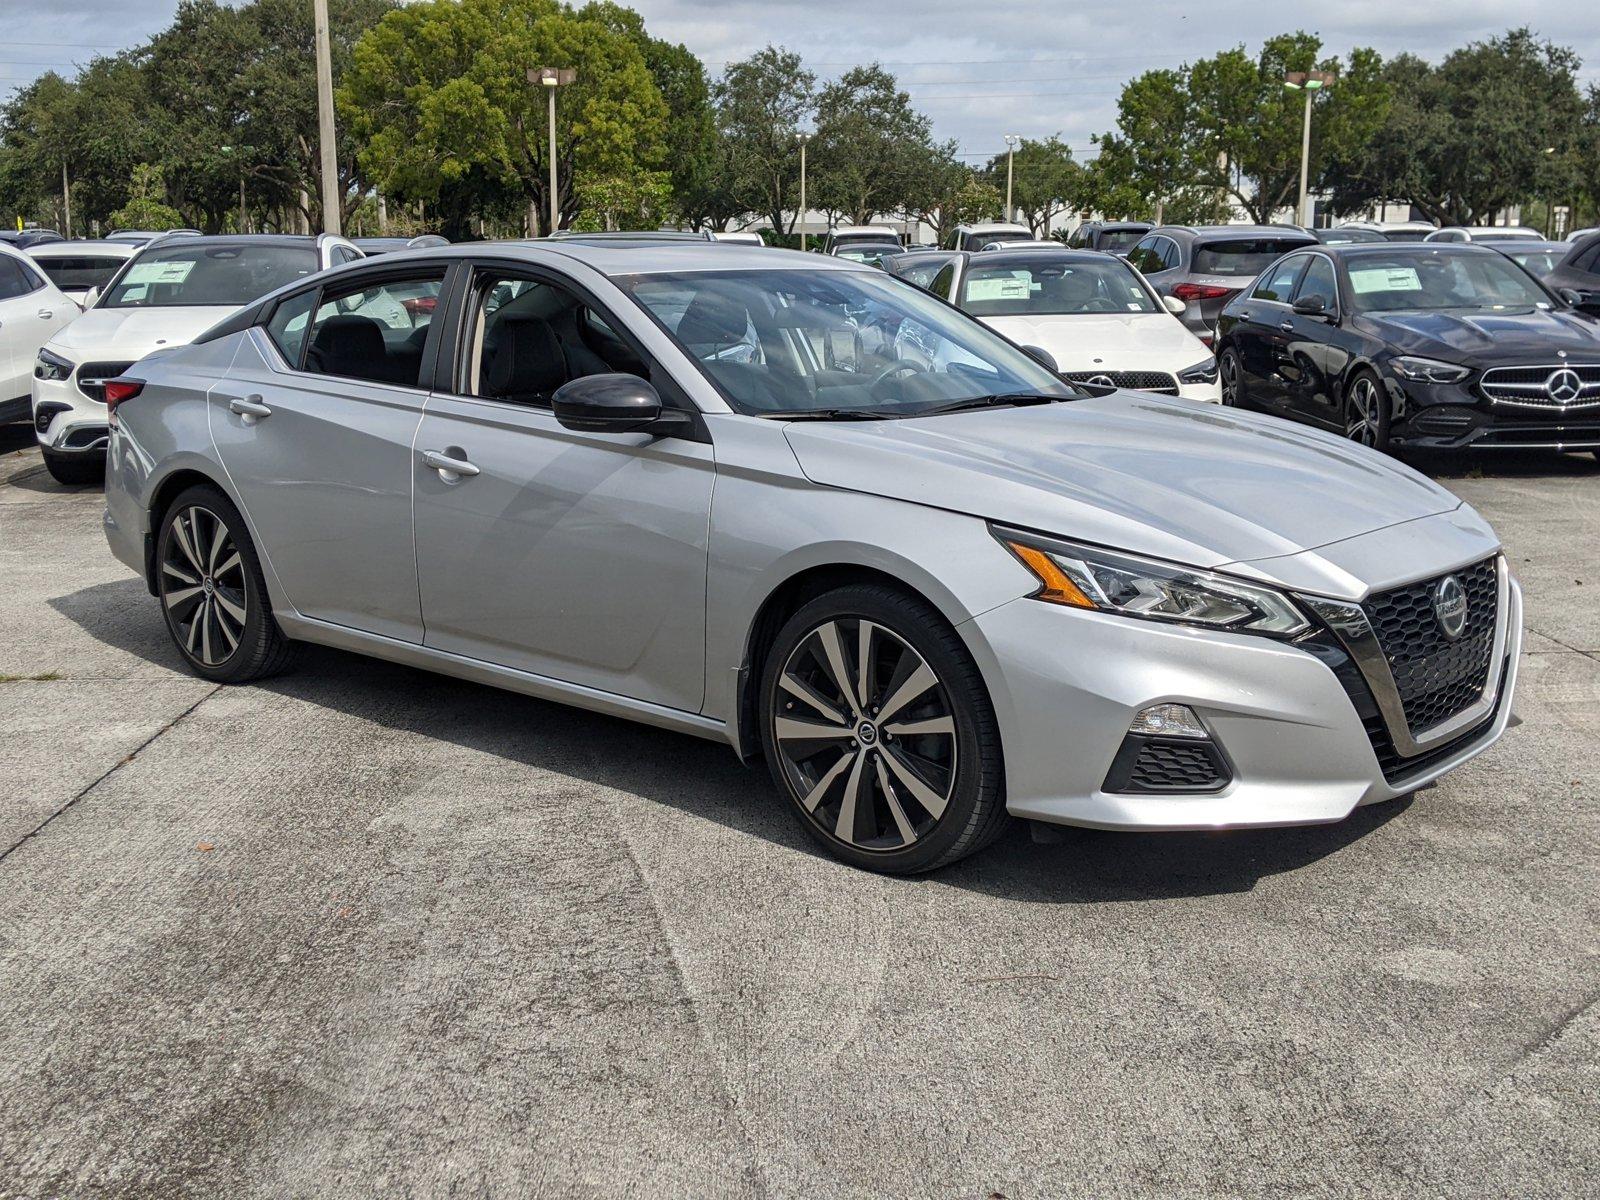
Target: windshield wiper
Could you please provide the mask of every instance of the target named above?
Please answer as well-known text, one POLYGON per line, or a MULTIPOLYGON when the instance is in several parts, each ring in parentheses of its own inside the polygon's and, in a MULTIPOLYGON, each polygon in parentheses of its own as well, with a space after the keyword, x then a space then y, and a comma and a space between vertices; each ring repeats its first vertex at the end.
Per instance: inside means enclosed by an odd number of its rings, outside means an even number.
POLYGON ((864 409, 828 408, 823 409, 780 411, 758 414, 768 419, 783 420, 835 420, 840 421, 863 420, 885 420, 896 419, 907 414, 893 414, 864 409))
POLYGON ((1072 397, 1029 392, 996 394, 973 397, 921 410, 912 415, 919 417, 961 411, 1006 406, 1024 406, 1062 402, 1072 399, 1072 397))

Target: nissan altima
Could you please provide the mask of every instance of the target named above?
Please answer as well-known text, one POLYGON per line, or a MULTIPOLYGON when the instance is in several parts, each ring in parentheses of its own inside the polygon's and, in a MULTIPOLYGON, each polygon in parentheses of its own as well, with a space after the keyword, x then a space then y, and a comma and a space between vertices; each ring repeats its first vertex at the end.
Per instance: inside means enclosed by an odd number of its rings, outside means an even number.
POLYGON ((1167 396, 1084 393, 979 321, 881 271, 818 256, 738 246, 574 238, 406 251, 296 282, 104 385, 111 422, 105 527, 113 553, 146 580, 183 662, 203 678, 238 684, 284 668, 297 641, 331 645, 728 743, 745 759, 763 758, 799 824, 841 860, 888 873, 928 871, 982 848, 1011 817, 1114 829, 1202 829, 1328 822, 1425 786, 1489 747, 1510 724, 1522 602, 1492 529, 1454 496, 1403 465, 1329 433, 1167 396), (906 331, 948 353, 899 358, 906 331))

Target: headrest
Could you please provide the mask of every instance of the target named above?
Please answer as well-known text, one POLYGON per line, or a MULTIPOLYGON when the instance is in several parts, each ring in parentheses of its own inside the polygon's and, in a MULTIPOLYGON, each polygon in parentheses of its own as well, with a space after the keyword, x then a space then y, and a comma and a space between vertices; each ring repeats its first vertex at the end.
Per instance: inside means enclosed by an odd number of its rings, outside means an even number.
POLYGON ((561 344, 549 322, 541 317, 529 315, 506 316, 499 324, 495 348, 488 362, 484 383, 486 394, 493 397, 515 399, 548 396, 568 380, 568 370, 561 344))

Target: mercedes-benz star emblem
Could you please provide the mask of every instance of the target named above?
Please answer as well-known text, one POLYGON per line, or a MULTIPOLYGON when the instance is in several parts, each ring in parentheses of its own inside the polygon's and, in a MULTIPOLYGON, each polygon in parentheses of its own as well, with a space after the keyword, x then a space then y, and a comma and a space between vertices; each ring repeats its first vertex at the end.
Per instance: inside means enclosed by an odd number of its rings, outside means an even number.
POLYGON ((1115 387, 1113 380, 1108 375, 1101 373, 1089 377, 1085 382, 1091 385, 1107 387, 1115 387))
POLYGON ((1548 376, 1545 382, 1546 394, 1555 402, 1565 404, 1577 398, 1581 392, 1583 384, 1581 378, 1576 371, 1570 368, 1561 368, 1548 376))
POLYGON ((1439 581, 1434 590, 1433 605, 1435 616, 1441 631, 1448 640, 1454 641, 1461 637, 1466 627, 1468 612, 1467 596, 1458 576, 1450 575, 1439 581))

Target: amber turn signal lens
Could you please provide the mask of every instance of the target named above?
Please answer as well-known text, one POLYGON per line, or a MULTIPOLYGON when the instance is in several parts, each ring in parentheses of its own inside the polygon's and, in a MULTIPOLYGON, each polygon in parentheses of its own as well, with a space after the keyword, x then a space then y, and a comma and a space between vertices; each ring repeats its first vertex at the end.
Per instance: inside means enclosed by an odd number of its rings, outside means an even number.
POLYGON ((1046 553, 1034 547, 1014 542, 1005 543, 1039 579, 1042 587, 1034 598, 1092 610, 1097 607, 1046 553))

